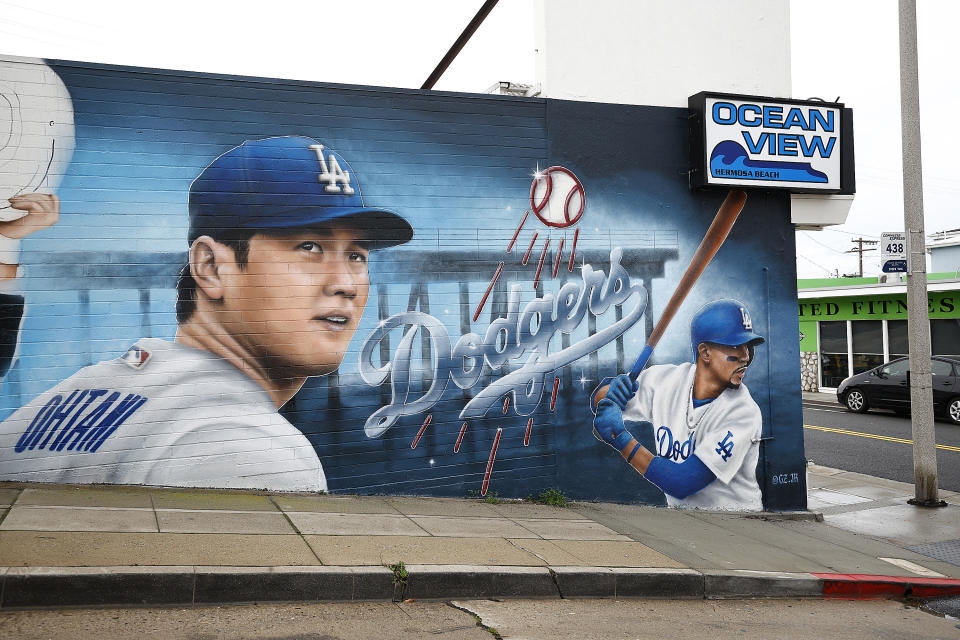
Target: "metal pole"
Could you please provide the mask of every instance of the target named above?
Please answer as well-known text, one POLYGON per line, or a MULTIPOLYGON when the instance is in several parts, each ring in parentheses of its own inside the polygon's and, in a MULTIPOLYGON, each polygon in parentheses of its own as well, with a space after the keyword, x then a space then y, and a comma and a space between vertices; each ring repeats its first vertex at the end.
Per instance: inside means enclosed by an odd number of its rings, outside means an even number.
POLYGON ((472 20, 468 24, 458 38, 420 88, 426 90, 431 90, 439 79, 456 57, 498 2, 498 0, 486 0, 472 20))
POLYGON ((916 0, 899 0, 899 28, 904 209, 904 220, 907 237, 908 260, 907 273, 907 304, 910 368, 909 376, 911 404, 915 482, 915 496, 909 503, 921 506, 939 506, 936 451, 935 447, 932 394, 930 328, 928 314, 922 183, 916 12, 916 0))

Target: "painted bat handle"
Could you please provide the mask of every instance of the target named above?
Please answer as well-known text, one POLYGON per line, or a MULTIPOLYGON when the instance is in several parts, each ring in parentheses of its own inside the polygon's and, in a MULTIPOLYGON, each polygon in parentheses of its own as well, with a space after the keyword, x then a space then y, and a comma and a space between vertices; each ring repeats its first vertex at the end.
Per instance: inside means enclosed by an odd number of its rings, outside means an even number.
MULTIPOLYGON (((646 365, 653 351, 653 346, 647 344, 640 353, 629 375, 631 380, 636 381, 642 371, 646 365)), ((609 389, 609 384, 613 378, 605 378, 598 386, 591 395, 590 408, 595 413, 599 402, 604 399, 609 389)))
POLYGON ((653 347, 651 345, 647 344, 641 352, 638 357, 629 375, 632 381, 636 381, 643 369, 646 365, 653 351, 653 347))

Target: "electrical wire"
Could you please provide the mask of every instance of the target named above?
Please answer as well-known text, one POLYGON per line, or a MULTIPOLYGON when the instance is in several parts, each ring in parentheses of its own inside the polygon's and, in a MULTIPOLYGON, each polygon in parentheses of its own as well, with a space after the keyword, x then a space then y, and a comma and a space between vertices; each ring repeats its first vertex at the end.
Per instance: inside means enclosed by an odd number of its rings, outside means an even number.
POLYGON ((870 239, 877 239, 881 236, 871 234, 856 232, 852 232, 836 229, 828 229, 826 228, 821 231, 828 231, 837 233, 841 233, 853 236, 862 237, 870 239))
POLYGON ((806 261, 820 269, 824 270, 828 275, 833 273, 833 272, 803 255, 798 253, 796 254, 797 258, 800 258, 806 261))
POLYGON ((833 248, 818 240, 809 235, 809 232, 803 232, 805 237, 819 245, 835 253, 842 254, 846 253, 845 251, 841 251, 833 248))

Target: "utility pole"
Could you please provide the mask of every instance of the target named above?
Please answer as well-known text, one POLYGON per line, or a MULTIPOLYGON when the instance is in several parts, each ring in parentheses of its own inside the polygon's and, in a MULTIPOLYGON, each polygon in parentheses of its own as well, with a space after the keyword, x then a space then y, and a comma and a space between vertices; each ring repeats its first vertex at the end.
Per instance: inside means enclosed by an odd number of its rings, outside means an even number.
POLYGON ((861 237, 855 239, 851 239, 851 242, 858 245, 856 248, 846 251, 846 253, 859 253, 859 277, 862 278, 864 274, 863 267, 863 253, 866 251, 873 251, 873 248, 864 248, 864 245, 876 245, 880 241, 872 240, 867 240, 861 237))
POLYGON ((916 0, 899 0, 900 83, 901 101, 904 209, 904 220, 907 237, 907 305, 910 369, 908 376, 910 387, 915 483, 915 497, 908 502, 913 505, 929 507, 946 506, 938 497, 938 478, 933 417, 930 328, 928 314, 922 182, 916 11, 916 0))

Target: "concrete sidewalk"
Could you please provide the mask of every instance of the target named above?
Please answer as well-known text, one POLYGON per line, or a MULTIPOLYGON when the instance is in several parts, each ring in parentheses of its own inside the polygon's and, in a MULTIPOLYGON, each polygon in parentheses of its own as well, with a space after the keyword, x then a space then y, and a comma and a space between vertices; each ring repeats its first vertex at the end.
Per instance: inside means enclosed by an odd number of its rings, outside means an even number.
MULTIPOLYGON (((120 604, 195 604, 220 602, 400 599, 415 598, 618 596, 693 598, 858 595, 891 597, 960 594, 960 506, 924 510, 904 503, 914 493, 910 485, 811 465, 808 476, 810 507, 816 512, 745 514, 700 512, 600 503, 575 503, 564 509, 529 503, 435 498, 288 494, 102 486, 0 485, 0 607, 120 604)), ((946 502, 958 502, 957 494, 943 493, 946 502)))

